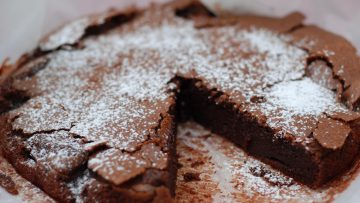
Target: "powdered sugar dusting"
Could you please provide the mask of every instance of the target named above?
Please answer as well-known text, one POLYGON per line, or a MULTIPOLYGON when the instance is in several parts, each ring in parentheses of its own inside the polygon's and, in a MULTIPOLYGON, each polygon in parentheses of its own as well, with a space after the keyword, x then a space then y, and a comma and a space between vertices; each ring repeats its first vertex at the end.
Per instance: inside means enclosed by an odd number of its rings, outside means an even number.
POLYGON ((285 82, 280 83, 266 90, 264 93, 267 102, 261 104, 261 109, 268 118, 268 123, 271 127, 280 128, 284 131, 292 133, 295 135, 300 135, 306 131, 306 117, 315 119, 319 118, 322 114, 330 112, 344 112, 348 111, 346 108, 337 102, 335 93, 317 84, 308 78, 305 78, 300 80, 285 82), (295 125, 297 121, 297 116, 302 118, 300 119, 304 121, 299 125, 305 129, 300 129, 295 125))
POLYGON ((4 173, 12 179, 16 185, 17 189, 19 193, 18 196, 13 196, 4 192, 1 187, 0 190, 0 200, 5 201, 3 200, 8 200, 8 202, 23 202, 36 203, 40 202, 47 203, 55 203, 55 201, 44 192, 40 189, 35 186, 19 175, 12 166, 12 165, 5 160, 0 153, 0 173, 4 173))
MULTIPOLYGON (((177 183, 176 200, 181 203, 198 201, 227 202, 285 202, 328 202, 342 190, 338 185, 330 185, 329 187, 317 190, 313 190, 305 186, 298 184, 277 171, 247 155, 240 149, 229 141, 215 134, 210 134, 210 132, 194 122, 187 122, 179 126, 178 131, 178 137, 177 150, 179 153, 179 162, 183 167, 179 168, 177 183), (201 181, 185 182, 181 176, 188 171, 196 172, 200 172, 201 181), (225 168, 229 173, 225 175, 230 178, 222 178, 220 183, 217 181, 215 171, 221 168, 225 168), (216 153, 227 158, 219 161, 212 158, 213 151, 207 150, 210 149, 216 150, 216 153), (230 194, 226 191, 220 190, 220 184, 232 187, 229 191, 235 191, 230 194)), ((13 202, 56 202, 41 190, 17 174, 10 164, 0 155, 0 172, 4 173, 12 178, 16 184, 20 194, 16 196, 7 195, 0 190, 1 198, 7 198, 13 202)), ((82 202, 79 196, 88 182, 89 171, 86 171, 83 176, 79 176, 76 180, 69 183, 69 187, 74 194, 78 194, 77 202, 82 202)), ((351 176, 346 175, 341 180, 346 182, 351 176)), ((220 170, 219 174, 224 174, 220 170)))
POLYGON ((91 158, 88 163, 88 167, 93 171, 97 173, 107 180, 111 182, 116 185, 120 184, 144 172, 149 163, 138 156, 134 155, 127 154, 115 149, 110 149, 103 152, 98 153, 95 157, 91 158))
POLYGON ((86 17, 85 17, 72 22, 58 30, 54 33, 49 36, 46 40, 46 42, 41 42, 40 47, 44 50, 48 50, 55 49, 59 46, 65 44, 72 44, 74 43, 82 36, 85 29, 90 23, 90 19, 86 17))
POLYGON ((37 163, 41 163, 47 168, 51 168, 54 170, 64 173, 69 173, 76 168, 84 164, 87 160, 87 153, 84 151, 80 141, 75 139, 71 137, 67 131, 59 131, 51 134, 36 134, 29 138, 26 143, 26 147, 29 151, 31 155, 37 163))
POLYGON ((214 163, 214 169, 215 171, 212 177, 213 181, 219 183, 218 186, 221 192, 214 195, 214 198, 213 196, 215 202, 233 202, 233 199, 231 198, 232 194, 236 191, 233 186, 232 181, 232 168, 230 164, 229 166, 229 161, 227 156, 222 153, 210 143, 208 142, 204 142, 204 146, 205 148, 208 152, 211 157, 211 162, 214 163))
MULTIPOLYGON (((294 80, 303 80, 306 85, 309 80, 303 78, 305 65, 306 53, 302 50, 288 44, 285 37, 267 30, 254 28, 246 30, 236 26, 227 26, 219 28, 195 29, 191 21, 186 21, 168 14, 149 23, 146 16, 124 26, 118 31, 85 40, 83 49, 68 51, 59 51, 49 56, 50 61, 47 67, 36 75, 40 96, 33 98, 15 114, 20 116, 15 120, 14 128, 30 133, 43 130, 56 129, 71 129, 71 133, 86 137, 89 141, 104 140, 108 141, 110 146, 131 151, 137 145, 146 139, 150 129, 156 126, 161 112, 166 111, 169 105, 167 90, 169 81, 177 74, 185 75, 190 72, 194 72, 211 86, 230 93, 234 99, 241 103, 247 102, 255 95, 265 94, 270 100, 263 105, 271 124, 271 117, 282 117, 276 122, 288 122, 289 118, 297 115, 294 109, 305 100, 292 101, 296 96, 293 91, 303 88, 299 84, 297 89, 282 92, 282 99, 275 95, 294 80), (274 115, 272 109, 286 107, 282 113, 274 115), (276 84, 272 92, 267 93, 266 87, 276 84), (126 32, 130 29, 134 32, 126 32)), ((336 106, 331 92, 322 93, 323 89, 315 83, 304 87, 303 92, 310 89, 312 97, 324 97, 310 108, 318 112, 306 111, 316 118, 320 111, 326 110, 320 104, 328 106, 336 106)), ((302 133, 292 132, 296 135, 302 133)))
MULTIPOLYGON (((46 131, 62 130, 71 135, 79 137, 85 142, 105 142, 110 149, 97 154, 88 161, 88 168, 115 184, 119 184, 144 172, 150 165, 147 159, 137 157, 126 153, 133 153, 142 147, 159 124, 162 114, 169 110, 174 101, 169 89, 171 80, 177 75, 185 77, 189 75, 199 78, 208 86, 231 94, 230 99, 246 107, 252 113, 260 111, 266 116, 268 125, 302 138, 324 112, 343 111, 342 107, 335 100, 335 94, 312 82, 305 75, 307 52, 287 43, 289 37, 260 28, 244 29, 238 25, 196 29, 191 21, 175 17, 172 11, 156 11, 152 10, 133 21, 102 35, 90 37, 80 42, 83 47, 70 50, 57 50, 45 56, 49 61, 45 68, 36 73, 31 79, 24 79, 26 84, 32 82, 28 90, 37 94, 19 108, 11 112, 13 123, 13 129, 36 136, 46 131), (259 103, 251 101, 255 95, 265 98, 259 103)), ((73 167, 84 163, 84 158, 75 150, 72 155, 74 143, 65 147, 69 153, 61 151, 61 159, 69 159, 73 167), (71 155, 80 157, 72 160, 71 155)), ((219 161, 225 157, 215 156, 219 149, 206 144, 206 151, 213 151, 213 161, 219 161)), ((234 171, 241 162, 228 164, 224 170, 234 171)), ((62 142, 61 135, 47 141, 56 148, 56 142, 62 142)), ((220 173, 212 178, 217 180, 230 178, 224 173, 220 173)), ((70 168, 61 164, 61 160, 53 165, 62 170, 70 168)), ((42 152, 34 152, 39 159, 50 158, 42 152)), ((228 191, 229 184, 219 184, 220 190, 228 191)), ((273 175, 269 175, 268 180, 276 181, 273 175)), ((264 191, 264 194, 275 193, 264 191)))
POLYGON ((87 170, 80 176, 76 177, 74 181, 69 182, 68 185, 71 191, 74 195, 75 199, 76 197, 76 202, 80 202, 79 203, 83 202, 82 196, 81 196, 83 191, 88 183, 91 176, 89 170, 87 170))
POLYGON ((318 115, 326 111, 331 109, 337 111, 345 111, 345 108, 339 105, 336 105, 336 99, 334 93, 330 90, 319 86, 308 78, 297 81, 285 82, 278 84, 271 88, 267 93, 267 97, 271 103, 275 103, 279 106, 281 106, 286 110, 294 112, 299 115, 318 115))
POLYGON ((178 170, 180 175, 188 171, 201 172, 202 180, 194 182, 185 182, 179 177, 177 184, 177 200, 180 202, 191 202, 198 200, 216 202, 321 202, 328 202, 338 193, 336 184, 316 191, 298 183, 289 177, 248 155, 231 142, 215 134, 211 134, 208 130, 202 128, 197 124, 188 122, 179 126, 179 133, 178 150, 180 154, 179 161, 184 166, 178 170), (199 166, 193 167, 193 163, 199 162, 204 162, 199 166), (202 185, 206 185, 204 191, 202 185), (211 177, 211 182, 207 177, 211 177), (196 193, 191 193, 194 189, 196 193))

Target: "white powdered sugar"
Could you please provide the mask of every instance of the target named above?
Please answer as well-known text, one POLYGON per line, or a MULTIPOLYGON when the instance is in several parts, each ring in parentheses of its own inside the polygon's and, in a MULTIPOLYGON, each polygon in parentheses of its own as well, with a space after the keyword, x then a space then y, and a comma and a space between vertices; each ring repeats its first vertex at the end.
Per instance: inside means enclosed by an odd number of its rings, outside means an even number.
POLYGON ((76 42, 83 34, 85 29, 90 23, 90 19, 87 17, 85 17, 72 22, 61 28, 47 38, 45 42, 40 43, 40 47, 44 50, 48 50, 55 49, 59 46, 63 44, 72 44, 76 42))
POLYGON ((177 200, 180 202, 190 202, 199 199, 203 201, 216 202, 247 202, 251 201, 258 202, 328 202, 336 192, 336 186, 315 190, 298 183, 291 178, 287 176, 247 154, 231 142, 218 135, 211 133, 197 124, 192 122, 188 122, 179 126, 178 130, 179 139, 178 143, 179 159, 183 167, 178 170, 180 174, 186 173, 187 171, 200 172, 202 178, 194 183, 190 182, 185 182, 178 178, 177 200), (195 162, 204 161, 203 165, 194 168, 188 160, 195 162), (207 187, 205 190, 201 187, 204 183, 207 187), (193 189, 197 192, 194 194, 190 193, 193 189), (207 177, 212 177, 210 181, 207 177))
POLYGON ((266 97, 270 103, 273 103, 292 113, 299 115, 318 115, 329 110, 340 111, 345 110, 344 107, 337 104, 334 92, 325 88, 320 86, 307 77, 302 80, 292 81, 288 82, 284 82, 276 85, 269 89, 266 93, 266 97))
POLYGON ((31 183, 18 174, 17 172, 9 162, 5 159, 1 153, 0 154, 0 174, 2 175, 4 174, 11 179, 14 183, 19 194, 15 196, 10 194, 6 192, 6 189, 5 192, 1 186, 0 189, 0 201, 4 202, 19 203, 25 202, 30 203, 37 203, 41 202, 46 203, 56 203, 56 201, 50 197, 42 190, 31 183))
POLYGON ((337 112, 347 112, 348 110, 342 105, 337 102, 335 93, 319 85, 308 78, 304 78, 304 79, 279 83, 270 88, 265 90, 264 94, 267 102, 261 104, 260 108, 268 118, 267 123, 272 127, 280 129, 285 132, 288 132, 298 136, 305 135, 306 130, 311 130, 312 126, 310 123, 316 124, 316 119, 322 116, 326 113, 337 112))
POLYGON ((91 176, 89 170, 87 170, 80 176, 76 177, 74 181, 69 182, 68 185, 71 191, 74 195, 76 199, 76 202, 80 203, 84 202, 82 198, 82 194, 81 194, 84 190, 87 184, 89 184, 89 180, 91 176))
MULTIPOLYGON (((212 88, 229 93, 231 99, 239 103, 249 102, 253 96, 265 96, 265 102, 260 104, 248 104, 251 111, 260 111, 264 113, 270 126, 280 128, 297 136, 303 134, 304 129, 298 129, 293 123, 302 124, 292 119, 298 116, 306 116, 315 121, 325 111, 342 111, 342 107, 335 100, 335 94, 306 78, 305 72, 307 53, 301 49, 289 44, 291 37, 260 28, 243 28, 237 25, 196 29, 191 21, 174 17, 171 10, 147 12, 143 15, 113 31, 102 35, 88 38, 82 41, 83 49, 61 50, 48 55, 49 64, 36 75, 37 88, 41 95, 33 98, 16 113, 21 115, 15 120, 15 128, 28 133, 54 129, 71 129, 71 132, 95 141, 99 139, 109 141, 109 145, 123 149, 131 143, 140 143, 149 134, 149 130, 139 130, 134 127, 135 123, 141 124, 138 128, 146 129, 154 127, 159 119, 155 114, 167 109, 169 94, 166 93, 169 81, 177 74, 194 73, 212 88), (152 104, 159 102, 158 105, 143 104, 144 99, 152 104), (40 108, 35 108, 33 103, 39 104, 40 108), (150 108, 160 108, 155 110, 150 108)), ((60 44, 64 41, 58 34, 67 38, 70 32, 82 33, 82 29, 89 21, 81 19, 64 28, 49 40, 60 44)), ((328 55, 334 54, 325 50, 328 55)), ((132 150, 132 146, 126 150, 132 150)))
POLYGON ((86 161, 87 155, 82 148, 82 146, 78 140, 72 139, 68 132, 64 131, 59 131, 52 134, 37 134, 29 138, 26 143, 26 146, 30 154, 36 162, 41 163, 46 167, 48 167, 57 170, 57 171, 68 172, 81 165, 86 161))
MULTIPOLYGON (((189 75, 199 78, 209 87, 228 93, 231 100, 247 107, 250 113, 259 112, 265 114, 268 125, 302 138, 324 112, 343 111, 343 107, 336 101, 334 93, 313 82, 305 76, 306 58, 308 53, 287 43, 287 37, 272 31, 258 28, 244 29, 240 26, 228 26, 196 29, 191 21, 172 16, 158 17, 156 13, 152 19, 145 15, 101 36, 93 36, 81 41, 81 48, 54 51, 45 56, 49 61, 46 67, 38 72, 32 79, 36 82, 28 89, 35 90, 36 95, 19 108, 11 112, 14 119, 13 128, 29 134, 35 134, 46 131, 63 130, 88 142, 104 141, 110 150, 132 152, 138 150, 158 126, 163 114, 169 110, 174 101, 169 89, 169 83, 177 74, 185 77, 189 75), (265 99, 259 103, 251 101, 254 96, 261 96, 265 99)), ((117 184, 143 172, 147 166, 142 163, 136 163, 130 155, 115 153, 125 159, 114 162, 118 157, 100 157, 91 160, 92 170, 117 184), (128 169, 121 165, 127 161, 133 165, 128 169), (110 173, 117 173, 119 178, 114 180, 110 173)), ((62 156, 56 161, 60 163, 73 154, 67 154, 60 150, 62 156)), ((213 177, 217 180, 227 179, 225 172, 213 177)), ((273 175, 269 175, 268 179, 274 182, 278 181, 273 175)), ((225 158, 213 155, 214 162, 225 158)), ((219 184, 223 190, 227 190, 229 185, 219 184)), ((235 170, 237 163, 231 163, 231 171, 235 170)), ((53 137, 54 147, 59 140, 53 137)), ((46 157, 39 151, 39 157, 46 157)), ((276 194, 276 192, 271 192, 263 194, 276 194)), ((245 166, 240 170, 248 170, 245 166)), ((65 168, 60 164, 58 168, 65 168)), ((260 187, 266 189, 265 185, 260 187)), ((284 182, 288 180, 278 180, 284 182)))
MULTIPOLYGON (((43 130, 72 128, 71 132, 87 138, 91 141, 95 141, 99 139, 109 141, 110 146, 122 149, 132 150, 137 143, 143 142, 150 129, 156 125, 160 117, 155 115, 167 110, 167 83, 177 74, 186 74, 192 71, 203 78, 204 82, 222 91, 226 91, 233 95, 233 99, 241 103, 250 100, 252 96, 266 94, 266 87, 276 84, 273 91, 269 93, 269 101, 278 99, 279 102, 264 103, 265 111, 273 113, 270 108, 286 107, 283 112, 274 116, 287 118, 285 122, 297 112, 292 109, 302 106, 305 98, 297 98, 292 89, 282 92, 282 87, 292 83, 286 81, 297 80, 304 80, 304 84, 308 84, 309 79, 303 79, 306 55, 304 51, 288 44, 284 37, 267 30, 254 28, 247 30, 234 26, 227 26, 219 28, 195 29, 192 22, 179 19, 167 19, 168 17, 153 24, 139 23, 148 19, 140 19, 131 26, 138 26, 133 32, 126 32, 127 27, 132 25, 123 25, 122 31, 114 32, 84 41, 84 48, 79 50, 59 51, 49 56, 50 61, 46 68, 36 75, 37 83, 41 96, 33 98, 21 108, 19 117, 15 122, 18 129, 23 124, 24 131, 29 133, 43 130), (40 108, 35 108, 33 103, 37 104, 40 108), (293 97, 299 102, 292 101, 293 97)), ((336 103, 329 92, 323 93, 323 88, 314 83, 310 86, 304 86, 304 91, 310 88, 314 97, 324 97, 307 110, 321 111, 325 110, 318 104, 327 105, 331 102, 336 103)), ((312 111, 308 114, 319 116, 312 111)), ((273 115, 268 114, 269 121, 273 115)), ((302 89, 300 84, 297 89, 302 89)))

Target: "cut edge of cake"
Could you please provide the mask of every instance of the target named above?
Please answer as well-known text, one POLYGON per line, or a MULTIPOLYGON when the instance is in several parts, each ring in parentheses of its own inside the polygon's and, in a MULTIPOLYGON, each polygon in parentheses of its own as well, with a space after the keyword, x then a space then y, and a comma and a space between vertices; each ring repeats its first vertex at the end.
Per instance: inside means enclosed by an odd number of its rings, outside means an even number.
MULTIPOLYGON (((318 132, 319 136, 314 135, 317 141, 321 143, 320 153, 310 154, 305 150, 299 149, 302 156, 285 164, 284 160, 293 154, 284 154, 284 150, 290 152, 298 147, 286 138, 275 141, 270 136, 276 133, 270 128, 258 126, 262 123, 261 118, 255 118, 248 115, 246 111, 241 111, 234 109, 234 105, 227 95, 222 92, 207 86, 195 77, 189 76, 184 77, 180 76, 173 80, 179 86, 190 84, 189 88, 181 91, 181 87, 174 88, 181 93, 173 97, 183 97, 182 93, 191 94, 179 100, 185 101, 186 107, 171 107, 167 115, 161 115, 161 119, 155 131, 167 134, 169 147, 167 165, 169 182, 165 184, 166 188, 159 186, 155 189, 147 186, 140 188, 138 193, 132 193, 127 190, 109 186, 102 178, 95 180, 94 187, 88 190, 95 195, 83 194, 83 198, 96 198, 84 200, 89 201, 94 201, 98 198, 116 201, 121 197, 125 201, 160 201, 174 195, 174 188, 176 169, 175 137, 176 115, 175 109, 184 108, 179 110, 191 115, 198 122, 235 142, 251 154, 291 176, 313 187, 318 187, 341 174, 355 161, 359 151, 360 117, 356 112, 352 115, 326 115, 325 123, 330 121, 339 128, 344 124, 351 128, 340 146, 335 144, 327 145, 327 139, 321 136, 323 132, 318 132), (235 131, 236 127, 243 125, 254 125, 247 134, 253 134, 253 131, 260 130, 258 134, 271 133, 269 136, 258 137, 257 143, 263 142, 263 146, 254 144, 252 136, 244 136, 243 128, 235 131), (311 166, 299 167, 306 156, 311 166), (303 172, 312 167, 316 169, 307 177, 303 172), (229 114, 231 119, 217 113, 218 109, 229 114), (343 164, 341 168, 335 164, 340 158, 343 164), (233 126, 233 132, 228 132, 227 126, 233 126), (225 120, 224 126, 217 125, 225 120), (280 150, 276 149, 279 145, 283 146, 280 150), (151 190, 150 196, 145 193, 151 190), (350 153, 352 157, 345 157, 350 153), (261 148, 268 145, 270 148, 261 148), (170 188, 170 193, 165 189, 170 188)), ((252 19, 259 24, 258 26, 267 28, 275 32, 288 34, 293 37, 288 42, 306 51, 309 55, 307 65, 320 60, 332 68, 332 76, 337 82, 335 88, 338 99, 354 110, 358 110, 360 105, 360 69, 360 60, 356 55, 356 49, 343 38, 325 31, 315 26, 307 26, 302 24, 303 16, 296 13, 281 19, 273 19, 262 17, 250 16, 228 17, 224 19, 217 18, 197 1, 188 1, 184 3, 174 3, 163 6, 173 8, 179 16, 194 20, 197 28, 201 29, 214 26, 222 26, 236 23, 240 18, 252 19), (346 53, 344 57, 338 53, 346 53), (314 45, 311 40, 317 40, 314 45)), ((7 85, 11 83, 11 77, 22 77, 36 74, 41 68, 46 66, 47 61, 41 61, 42 57, 54 51, 69 49, 82 46, 81 42, 89 36, 98 35, 132 19, 143 11, 131 10, 119 13, 112 11, 108 14, 88 18, 84 18, 69 24, 48 36, 40 43, 39 48, 29 55, 22 57, 16 65, 12 67, 4 63, 1 70, 12 76, 3 81, 0 96, 1 112, 3 112, 1 124, 2 126, 1 139, 11 139, 2 144, 4 154, 23 176, 40 187, 52 196, 60 200, 71 201, 75 200, 71 193, 76 194, 76 191, 68 191, 67 185, 55 189, 50 185, 64 177, 54 176, 53 183, 41 178, 49 174, 43 174, 30 170, 22 170, 23 166, 18 162, 28 155, 23 153, 25 148, 22 143, 24 134, 14 140, 10 123, 4 112, 17 108, 23 102, 27 101, 29 97, 18 92, 10 92, 7 85), (77 33, 60 40, 55 39, 63 37, 68 31, 77 33), (35 60, 41 60, 34 66, 27 65, 35 60), (11 147, 14 151, 8 151, 11 147)), ((141 168, 134 178, 119 180, 125 187, 138 179, 137 175, 142 173, 141 168)), ((102 143, 95 143, 95 146, 88 146, 90 157, 92 152, 106 146, 102 143)), ((102 168, 94 163, 87 163, 90 168, 102 168)), ((327 126, 318 125, 317 132, 327 126)), ((153 143, 162 142, 154 139, 153 143)), ((66 129, 59 129, 58 131, 66 131, 66 129)), ((93 172, 87 172, 83 174, 90 174, 93 172)), ((50 132, 42 132, 38 134, 50 132)))

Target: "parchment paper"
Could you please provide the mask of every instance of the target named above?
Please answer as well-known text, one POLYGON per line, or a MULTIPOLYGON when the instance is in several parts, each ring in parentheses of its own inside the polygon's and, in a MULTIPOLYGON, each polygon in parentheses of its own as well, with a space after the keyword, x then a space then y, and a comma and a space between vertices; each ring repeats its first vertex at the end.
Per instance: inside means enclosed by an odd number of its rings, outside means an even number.
MULTIPOLYGON (((112 7, 126 7, 134 4, 140 7, 144 7, 151 2, 165 2, 169 0, 105 0, 101 1, 95 0, 33 0, 29 1, 21 0, 0 0, 0 63, 7 57, 10 57, 13 61, 23 53, 29 51, 35 47, 40 37, 57 27, 70 20, 91 13, 104 11, 112 7)), ((281 16, 295 10, 303 12, 307 18, 306 23, 315 24, 346 37, 349 40, 360 50, 360 1, 356 0, 292 0, 269 0, 265 1, 257 0, 203 0, 204 3, 213 8, 219 5, 224 9, 237 13, 250 13, 274 16, 281 16)), ((360 178, 357 178, 346 191, 341 194, 336 200, 336 202, 346 202, 355 203, 360 201, 360 178)), ((0 202, 21 202, 20 198, 9 195, 0 187, 0 202)))

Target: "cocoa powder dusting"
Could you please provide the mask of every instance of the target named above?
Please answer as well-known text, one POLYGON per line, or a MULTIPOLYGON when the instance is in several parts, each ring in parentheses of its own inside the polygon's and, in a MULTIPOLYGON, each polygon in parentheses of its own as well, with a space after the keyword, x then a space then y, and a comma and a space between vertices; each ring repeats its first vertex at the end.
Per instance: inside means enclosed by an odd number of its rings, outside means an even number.
POLYGON ((5 190, 11 194, 16 195, 18 194, 18 189, 17 191, 16 185, 12 179, 8 176, 2 173, 0 173, 0 186, 4 188, 5 190))

